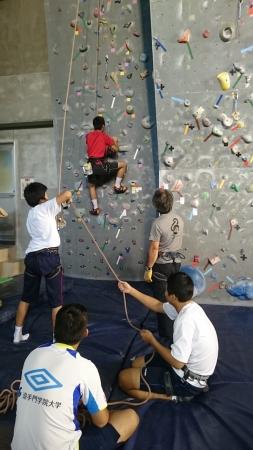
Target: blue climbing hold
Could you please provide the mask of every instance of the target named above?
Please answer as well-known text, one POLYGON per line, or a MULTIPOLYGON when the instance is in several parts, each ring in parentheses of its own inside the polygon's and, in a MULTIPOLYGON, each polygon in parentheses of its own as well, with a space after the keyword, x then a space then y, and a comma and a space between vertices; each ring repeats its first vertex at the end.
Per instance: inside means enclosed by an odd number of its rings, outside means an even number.
POLYGON ((249 278, 243 278, 226 288, 226 290, 231 296, 239 298, 241 300, 252 300, 253 298, 253 280, 249 278))
POLYGON ((202 272, 198 269, 188 265, 186 265, 181 267, 180 271, 186 273, 192 280, 194 284, 194 288, 193 297, 194 297, 198 296, 205 291, 206 287, 206 283, 205 278, 202 272))

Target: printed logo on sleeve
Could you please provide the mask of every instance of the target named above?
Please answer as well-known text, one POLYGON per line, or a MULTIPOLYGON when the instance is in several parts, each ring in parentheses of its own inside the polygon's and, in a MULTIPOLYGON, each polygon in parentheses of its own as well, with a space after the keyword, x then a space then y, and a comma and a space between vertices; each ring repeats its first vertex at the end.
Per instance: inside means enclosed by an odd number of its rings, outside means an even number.
POLYGON ((60 388, 63 386, 48 370, 44 369, 35 369, 37 370, 32 370, 25 373, 24 376, 29 386, 35 391, 40 391, 44 390, 60 388))

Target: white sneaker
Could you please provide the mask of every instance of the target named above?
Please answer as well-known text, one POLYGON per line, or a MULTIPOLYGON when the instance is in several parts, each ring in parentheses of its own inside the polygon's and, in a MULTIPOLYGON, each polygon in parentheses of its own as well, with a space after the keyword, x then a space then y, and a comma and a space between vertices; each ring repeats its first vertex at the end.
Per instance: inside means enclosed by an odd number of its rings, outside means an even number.
POLYGON ((13 342, 15 344, 19 344, 25 342, 29 339, 30 334, 28 333, 26 334, 22 334, 14 335, 13 342))

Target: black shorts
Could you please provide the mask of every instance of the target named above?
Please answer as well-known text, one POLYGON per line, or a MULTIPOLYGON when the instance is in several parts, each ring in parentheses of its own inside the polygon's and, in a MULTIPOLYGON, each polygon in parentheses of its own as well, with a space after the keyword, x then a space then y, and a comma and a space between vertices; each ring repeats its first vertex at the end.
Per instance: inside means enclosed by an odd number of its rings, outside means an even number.
POLYGON ((51 252, 45 249, 44 251, 28 253, 25 259, 24 286, 23 288, 22 301, 29 303, 36 302, 39 298, 41 279, 44 275, 45 278, 46 288, 49 304, 53 308, 63 305, 63 273, 58 252, 51 252))
POLYGON ((118 162, 116 161, 111 161, 106 158, 96 159, 94 158, 89 160, 92 166, 93 174, 88 176, 88 182, 97 186, 100 186, 111 179, 111 178, 115 177, 118 171, 118 162))
POLYGON ((100 428, 93 425, 89 425, 85 426, 83 434, 80 439, 79 444, 79 450, 113 450, 119 447, 121 445, 117 443, 120 435, 116 430, 111 424, 107 424, 104 428, 100 428))
MULTIPOLYGON (((183 382, 170 365, 169 365, 161 358, 159 354, 155 354, 155 356, 145 369, 143 369, 143 374, 144 378, 150 386, 151 391, 162 394, 167 393, 166 382, 166 374, 169 373, 171 383, 173 392, 171 394, 183 397, 189 397, 198 395, 204 391, 204 389, 193 386, 187 382, 183 382)), ((147 391, 147 387, 141 378, 140 385, 140 389, 147 391)), ((151 354, 145 356, 145 362, 151 357, 151 354)))

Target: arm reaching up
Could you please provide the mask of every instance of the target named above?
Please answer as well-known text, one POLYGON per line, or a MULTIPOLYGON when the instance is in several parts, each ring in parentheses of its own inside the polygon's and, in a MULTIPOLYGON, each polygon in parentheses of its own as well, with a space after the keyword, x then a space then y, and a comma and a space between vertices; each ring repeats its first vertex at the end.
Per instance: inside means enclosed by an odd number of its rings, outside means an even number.
POLYGON ((155 312, 164 313, 163 306, 162 302, 150 296, 144 294, 139 291, 126 282, 120 281, 118 284, 118 288, 123 292, 132 296, 133 297, 145 306, 151 310, 155 312))
POLYGON ((56 201, 59 206, 63 203, 70 203, 72 198, 72 194, 71 191, 66 191, 59 193, 56 197, 56 201))

